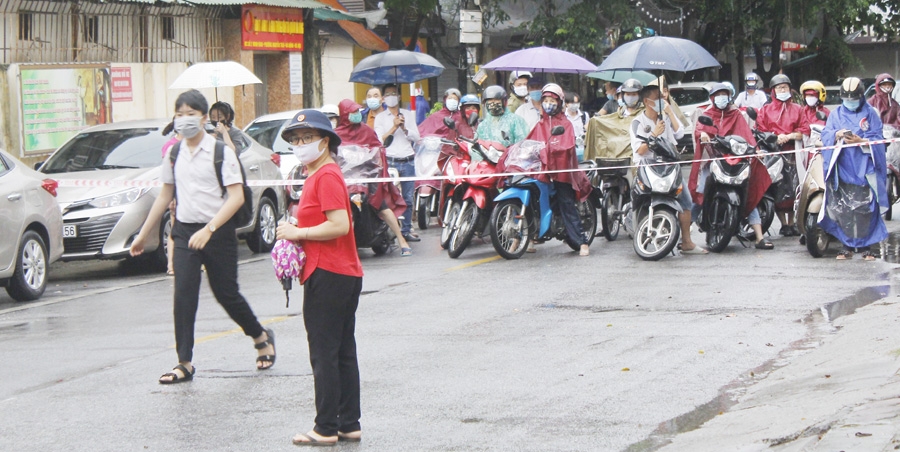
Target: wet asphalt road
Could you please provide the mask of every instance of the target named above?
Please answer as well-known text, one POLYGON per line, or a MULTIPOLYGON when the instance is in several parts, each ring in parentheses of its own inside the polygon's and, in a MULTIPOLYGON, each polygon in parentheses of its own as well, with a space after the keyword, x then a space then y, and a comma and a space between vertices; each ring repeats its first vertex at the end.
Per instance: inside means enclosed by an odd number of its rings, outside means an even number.
MULTIPOLYGON (((775 251, 745 249, 735 242, 720 255, 669 257, 655 264, 639 260, 624 235, 616 243, 597 238, 589 258, 580 258, 559 241, 538 245, 538 253, 514 262, 498 259, 489 243, 476 240, 460 259, 451 260, 437 247, 437 230, 429 229, 410 257, 362 255, 365 277, 357 324, 362 390, 364 442, 339 446, 339 450, 392 451, 552 450, 566 451, 649 450, 666 438, 728 408, 732 395, 816 343, 816 335, 830 329, 819 308, 833 301, 852 303, 885 293, 893 263, 812 259, 794 238, 774 238, 775 251)), ((39 302, 20 304, 0 292, 0 346, 4 375, 0 388, 0 451, 294 450, 289 437, 310 429, 315 415, 312 384, 301 311, 302 291, 295 287, 289 309, 266 256, 254 256, 242 248, 241 288, 261 320, 276 331, 278 360, 271 372, 254 371, 255 350, 203 287, 197 325, 194 382, 162 387, 155 380, 176 363, 171 318, 171 279, 112 262, 54 264, 47 293, 39 302)), ((899 222, 888 222, 890 230, 900 230, 899 222)))

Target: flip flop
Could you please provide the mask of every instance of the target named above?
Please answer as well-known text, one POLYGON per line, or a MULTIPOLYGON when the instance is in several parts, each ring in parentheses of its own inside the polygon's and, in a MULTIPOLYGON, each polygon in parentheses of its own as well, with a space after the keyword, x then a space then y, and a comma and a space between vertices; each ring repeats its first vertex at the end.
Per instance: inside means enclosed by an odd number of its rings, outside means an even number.
POLYGON ((694 245, 696 246, 690 250, 686 250, 682 249, 681 252, 682 254, 693 255, 704 255, 709 254, 707 250, 699 246, 694 245))
POLYGON ((338 432, 338 440, 346 442, 361 442, 361 432, 362 431, 358 430, 353 432, 338 432))
POLYGON ((774 245, 769 241, 765 240, 760 240, 762 241, 757 242, 755 246, 756 249, 765 250, 770 250, 774 249, 774 245))
POLYGON ((317 440, 309 435, 307 434, 297 434, 292 440, 292 444, 299 446, 326 447, 332 447, 336 445, 338 441, 325 441, 317 440))
POLYGON ((191 372, 188 372, 187 368, 181 364, 178 364, 172 369, 181 371, 184 376, 180 378, 177 373, 172 372, 168 372, 162 375, 159 380, 158 379, 159 384, 173 384, 191 381, 197 369, 194 367, 191 372), (172 377, 172 380, 162 380, 166 377, 172 377))
POLYGON ((412 255, 412 249, 407 247, 403 247, 402 249, 401 247, 401 254, 399 254, 403 257, 407 257, 412 255))

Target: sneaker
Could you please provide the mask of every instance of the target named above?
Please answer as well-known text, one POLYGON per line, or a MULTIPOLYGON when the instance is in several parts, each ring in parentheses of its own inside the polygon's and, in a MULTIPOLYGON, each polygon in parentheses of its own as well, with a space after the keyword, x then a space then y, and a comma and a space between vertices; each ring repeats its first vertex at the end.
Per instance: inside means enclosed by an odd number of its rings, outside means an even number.
POLYGON ((790 226, 782 226, 779 231, 779 234, 784 237, 788 237, 792 236, 792 232, 790 226))

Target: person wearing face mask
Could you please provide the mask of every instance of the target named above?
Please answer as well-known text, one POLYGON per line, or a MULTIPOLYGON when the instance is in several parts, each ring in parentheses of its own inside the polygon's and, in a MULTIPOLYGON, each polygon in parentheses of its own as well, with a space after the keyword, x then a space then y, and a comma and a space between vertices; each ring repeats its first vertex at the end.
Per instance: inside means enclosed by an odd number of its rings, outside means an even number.
POLYGON ((515 110, 515 113, 524 119, 528 127, 528 132, 530 133, 542 116, 542 111, 541 90, 543 86, 543 81, 533 77, 528 84, 528 97, 531 102, 526 102, 515 110))
MULTIPOLYGON (((349 99, 345 99, 338 104, 339 112, 338 126, 334 130, 335 134, 340 138, 343 145, 358 145, 381 149, 383 173, 378 177, 389 177, 386 153, 376 132, 362 121, 361 106, 349 99)), ((411 256, 413 251, 403 236, 398 218, 406 209, 406 204, 401 193, 393 183, 389 182, 370 184, 368 200, 379 213, 379 217, 388 225, 398 240, 402 256, 411 256)))
POLYGON ((601 109, 596 114, 596 116, 601 116, 611 114, 617 111, 620 106, 617 101, 617 97, 621 84, 616 82, 608 81, 604 84, 604 88, 606 97, 606 101, 601 109))
POLYGON ((681 123, 682 126, 687 126, 689 122, 688 118, 683 113, 678 105, 670 95, 668 82, 666 77, 663 75, 652 81, 647 86, 660 86, 661 97, 669 106, 677 118, 681 123))
POLYGON ((170 155, 160 165, 160 180, 163 185, 130 249, 131 256, 142 255, 147 237, 158 234, 159 219, 177 194, 178 199, 175 224, 171 232, 175 242, 173 262, 176 276, 174 280, 174 314, 175 336, 178 365, 158 379, 160 385, 191 381, 196 371, 192 363, 195 323, 201 279, 201 266, 205 266, 210 287, 217 301, 253 341, 258 352, 256 367, 260 371, 271 368, 275 362, 274 332, 264 329, 239 291, 237 277, 238 244, 232 217, 244 203, 241 167, 235 151, 203 131, 207 120, 208 102, 198 90, 190 90, 179 95, 175 103, 175 131, 184 138, 170 150, 170 155), (221 179, 217 177, 214 157, 217 146, 222 150, 221 179), (220 181, 227 191, 223 196, 220 181))
POLYGON ((883 124, 892 126, 900 131, 900 104, 892 97, 892 93, 895 87, 895 81, 891 75, 884 73, 877 76, 875 83, 876 86, 875 93, 868 101, 872 107, 878 110, 883 124))
MULTIPOLYGON (((691 213, 699 214, 698 206, 702 206, 706 180, 709 175, 709 162, 700 163, 700 160, 712 157, 706 153, 704 143, 708 143, 716 135, 723 136, 736 135, 745 139, 751 147, 756 146, 756 141, 749 125, 741 110, 731 104, 732 91, 725 83, 716 83, 710 89, 710 105, 701 113, 713 120, 713 127, 697 122, 694 129, 694 156, 688 186, 694 206, 691 213)), ((754 232, 756 249, 770 250, 775 247, 770 241, 765 240, 761 226, 761 218, 756 207, 771 184, 771 179, 766 168, 759 160, 754 158, 751 162, 746 199, 743 207, 742 218, 746 218, 754 232)))
POLYGON ((510 89, 513 95, 508 99, 507 107, 511 113, 515 113, 520 106, 528 102, 529 82, 533 77, 532 73, 527 71, 512 71, 509 78, 510 89))
POLYGON ((576 139, 576 153, 579 162, 584 157, 585 128, 587 123, 588 115, 580 110, 581 104, 579 95, 571 92, 567 92, 565 102, 565 117, 572 123, 573 129, 576 139))
POLYGON ((759 77, 756 73, 750 72, 745 76, 745 91, 738 93, 734 100, 734 106, 741 108, 753 107, 758 110, 769 101, 766 93, 762 90, 763 86, 759 77))
POLYGON ((862 80, 850 76, 842 82, 840 92, 842 103, 829 117, 822 133, 823 148, 821 152, 826 184, 825 205, 819 216, 819 225, 843 244, 844 248, 837 256, 838 261, 852 258, 854 251, 862 251, 864 260, 871 261, 876 259, 876 255, 870 250, 871 246, 887 239, 888 232, 882 216, 889 206, 886 185, 887 165, 885 143, 871 143, 883 139, 883 125, 878 111, 866 102, 862 80), (842 143, 849 146, 835 148, 830 147, 842 143), (853 199, 852 203, 845 202, 847 198, 853 199))
MULTIPOLYGON (((658 139, 664 139, 674 146, 684 133, 684 129, 668 104, 662 99, 659 86, 646 86, 641 90, 640 97, 645 107, 642 114, 638 115, 632 120, 629 131, 633 153, 632 159, 635 164, 643 162, 654 163, 655 156, 646 141, 652 136, 658 139)), ((688 190, 683 190, 677 199, 683 210, 679 215, 682 241, 681 248, 683 254, 708 254, 708 251, 694 243, 690 233, 692 200, 688 190)))
POLYGON ((222 141, 227 145, 239 153, 248 147, 249 143, 244 137, 242 131, 233 125, 234 115, 234 111, 228 102, 215 102, 210 108, 209 113, 209 122, 214 128, 214 134, 216 139, 222 141))
POLYGON ((432 114, 419 125, 420 136, 438 136, 449 139, 454 140, 458 133, 469 138, 474 138, 475 131, 469 124, 463 115, 460 106, 460 100, 462 96, 459 90, 451 88, 445 91, 443 101, 444 105, 442 109, 432 114), (456 130, 452 130, 444 124, 444 119, 450 117, 456 125, 456 130))
POLYGON ((477 95, 473 94, 466 94, 461 99, 461 107, 464 119, 467 124, 469 124, 472 129, 476 131, 480 120, 481 106, 481 101, 477 95))
MULTIPOLYGON (((543 86, 541 99, 542 113, 541 119, 528 135, 527 139, 545 142, 547 146, 544 151, 546 155, 541 155, 542 169, 552 171, 578 168, 574 130, 571 123, 563 114, 565 94, 558 84, 551 83, 543 86), (551 131, 557 126, 562 126, 565 132, 561 135, 552 136, 551 131)), ((555 190, 555 205, 560 211, 569 240, 580 245, 579 256, 589 256, 589 246, 575 201, 585 201, 593 189, 584 172, 577 171, 542 175, 536 177, 553 183, 555 190)))
POLYGON ((340 113, 337 105, 331 104, 325 104, 319 109, 329 120, 333 128, 336 128, 338 125, 340 113))
POLYGON ((295 435, 291 441, 298 446, 333 446, 340 440, 360 441, 361 437, 359 368, 356 349, 355 330, 356 313, 363 280, 363 271, 357 252, 348 190, 340 168, 335 160, 341 139, 334 131, 325 115, 317 110, 300 110, 282 132, 282 139, 290 143, 297 158, 307 166, 309 175, 305 181, 296 214, 297 226, 282 220, 276 230, 276 238, 302 243, 307 258, 299 280, 304 287, 302 316, 307 335, 314 384, 316 412, 314 427, 308 433, 295 435))
POLYGON ((369 127, 374 128, 375 120, 378 114, 379 114, 385 110, 382 97, 382 92, 379 87, 373 86, 366 92, 365 108, 361 111, 364 121, 369 127))
MULTIPOLYGON (((387 109, 376 116, 374 129, 383 143, 389 144, 386 148, 389 166, 396 169, 401 177, 415 177, 415 152, 413 146, 420 138, 419 130, 413 113, 399 106, 400 92, 398 86, 391 84, 383 86, 383 99, 387 109), (388 143, 388 137, 392 137, 392 141, 388 143)), ((402 235, 407 242, 417 242, 421 240, 418 235, 412 232, 412 214, 414 181, 405 181, 400 183, 403 197, 407 205, 401 224, 402 235)))
POLYGON ((588 123, 585 144, 585 160, 591 160, 597 158, 616 159, 631 158, 633 153, 629 131, 632 121, 643 112, 643 107, 639 100, 639 93, 644 86, 636 79, 629 79, 617 88, 619 100, 621 100, 621 107, 606 116, 594 116, 588 123), (625 94, 623 91, 627 91, 628 99, 628 105, 623 98, 625 94))
POLYGON ((482 100, 486 114, 479 124, 476 133, 478 139, 500 143, 507 147, 524 140, 528 132, 528 127, 524 119, 508 110, 506 105, 507 99, 507 92, 500 85, 493 85, 486 88, 482 96, 482 100))
MULTIPOLYGON (((786 75, 778 74, 771 79, 770 84, 774 98, 770 102, 759 109, 756 124, 758 130, 762 132, 771 132, 777 134, 777 142, 784 151, 794 150, 798 140, 802 140, 804 134, 809 135, 809 124, 804 121, 801 107, 793 102, 791 88, 791 81, 786 75)), ((793 207, 797 184, 796 158, 791 156, 786 158, 783 173, 784 177, 778 185, 779 189, 776 195, 776 213, 782 225, 780 235, 784 237, 799 236, 799 231, 794 223, 794 211, 793 207)))
MULTIPOLYGON (((806 124, 811 125, 815 124, 824 125, 827 121, 818 119, 817 113, 821 111, 827 119, 831 111, 823 105, 826 98, 826 90, 823 84, 815 80, 811 80, 803 83, 800 87, 800 92, 804 100, 804 104, 802 107, 803 120, 806 124)), ((820 146, 815 143, 809 143, 809 133, 804 136, 804 145, 810 146, 811 145, 820 146)))

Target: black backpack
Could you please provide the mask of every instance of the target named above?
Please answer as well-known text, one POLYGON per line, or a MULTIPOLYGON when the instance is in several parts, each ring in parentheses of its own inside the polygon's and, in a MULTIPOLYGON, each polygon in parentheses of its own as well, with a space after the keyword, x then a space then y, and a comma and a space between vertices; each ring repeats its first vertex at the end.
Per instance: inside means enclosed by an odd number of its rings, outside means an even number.
MULTIPOLYGON (((232 217, 235 222, 235 227, 242 227, 250 223, 253 217, 253 212, 252 201, 253 197, 251 189, 247 185, 245 172, 239 158, 237 158, 242 177, 242 186, 244 197, 244 203, 232 217)), ((219 184, 224 198, 227 192, 222 179, 222 167, 224 160, 224 153, 225 143, 220 140, 216 140, 214 151, 214 166, 219 184)), ((169 154, 170 161, 173 168, 173 179, 174 177, 174 169, 180 148, 181 141, 177 141, 173 146, 169 154)))

